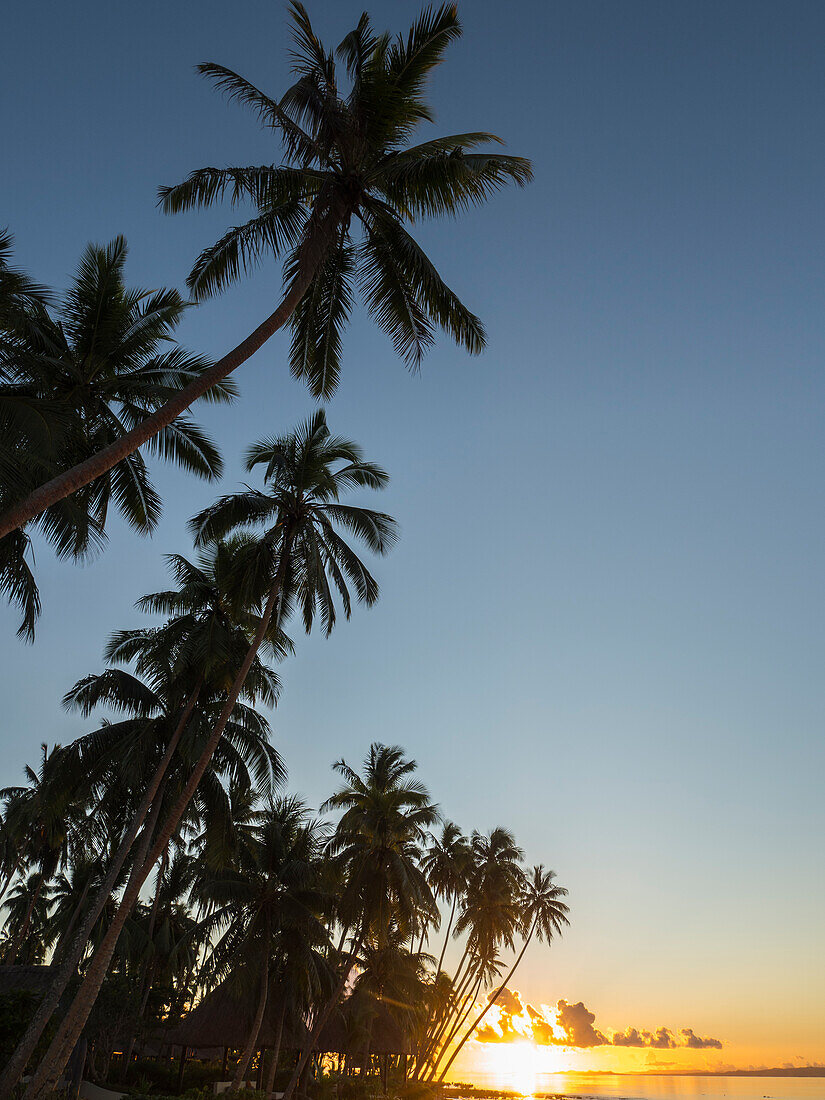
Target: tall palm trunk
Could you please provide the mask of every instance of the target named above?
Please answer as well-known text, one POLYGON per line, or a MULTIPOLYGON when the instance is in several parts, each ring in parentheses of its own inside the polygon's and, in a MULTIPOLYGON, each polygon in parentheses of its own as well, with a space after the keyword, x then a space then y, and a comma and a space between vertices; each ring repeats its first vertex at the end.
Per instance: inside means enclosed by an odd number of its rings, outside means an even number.
POLYGON ((130 880, 110 926, 89 964, 84 981, 24 1095, 24 1100, 35 1100, 53 1090, 93 1007, 109 966, 120 932, 138 897, 141 888, 182 818, 219 743, 258 651, 265 637, 277 604, 279 620, 282 594, 293 535, 289 527, 285 532, 282 547, 283 557, 255 634, 210 737, 187 783, 169 815, 142 868, 130 880))
MULTIPOLYGON (((451 933, 457 903, 458 895, 454 893, 447 929, 440 955, 435 976, 433 980, 433 988, 435 989, 442 970, 443 962, 451 933)), ((425 1040, 433 1022, 433 1012, 431 1008, 422 1031, 425 1040)), ((421 1055, 417 1055, 413 1073, 413 1075, 417 1074, 419 1062, 421 1055)))
POLYGON ((458 898, 458 894, 454 892, 450 915, 444 941, 438 962, 437 970, 435 975, 434 984, 437 982, 441 972, 446 951, 449 941, 450 934, 452 927, 458 898))
POLYGON ((286 1008, 286 1003, 282 1000, 281 1007, 279 1013, 275 1042, 271 1055, 271 1059, 267 1077, 266 1085, 264 1090, 268 1100, 274 1100, 273 1095, 276 1075, 282 1040, 286 1008))
POLYGON ((247 1043, 237 1067, 230 1089, 232 1091, 237 1091, 242 1088, 251 1058, 256 1047, 266 1008, 269 982, 269 961, 270 955, 268 937, 265 947, 265 960, 261 978, 261 988, 256 1013, 247 1043))
POLYGON ((38 488, 0 516, 0 538, 19 528, 54 504, 64 499, 106 473, 133 453, 171 423, 205 393, 249 359, 273 334, 285 325, 309 287, 335 231, 344 216, 344 211, 332 209, 318 222, 303 248, 298 274, 276 310, 236 347, 206 371, 165 402, 163 406, 111 444, 38 488))
POLYGON ((140 829, 154 803, 160 806, 160 801, 155 799, 196 704, 203 683, 198 683, 188 698, 176 728, 129 827, 112 859, 101 886, 74 939, 66 951, 53 981, 39 1005, 30 1023, 0 1078, 0 1098, 8 1095, 19 1080, 41 1036, 53 1014, 69 982, 73 978, 87 945, 90 935, 114 889, 119 875, 140 829))
POLYGON ((125 1052, 123 1057, 124 1081, 129 1069, 138 1031, 142 1024, 152 988, 156 963, 153 940, 156 923, 163 877, 168 863, 169 845, 168 843, 162 857, 156 881, 147 934, 147 941, 152 953, 144 974, 141 997, 136 1020, 125 1052))
POLYGON ((481 988, 483 977, 483 973, 477 977, 474 985, 462 1000, 453 1020, 449 1027, 442 1030, 434 1047, 431 1051, 429 1071, 427 1075, 427 1080, 432 1080, 438 1071, 439 1066, 454 1039, 472 1011, 481 988))
POLYGON ((465 949, 453 982, 453 996, 428 1025, 429 1033, 416 1060, 414 1074, 417 1078, 432 1059, 433 1054, 442 1038, 453 1027, 455 1019, 461 1016, 466 1005, 465 994, 477 976, 470 957, 470 949, 469 944, 465 949), (462 975, 462 970, 466 960, 468 964, 466 972, 462 975))
POLYGON ((443 1082, 445 1076, 457 1055, 477 1028, 490 1008, 496 1003, 499 997, 508 984, 521 961, 532 938, 537 922, 534 920, 520 952, 509 972, 485 1007, 473 1022, 453 1052, 439 1078, 439 1083, 443 1082))
POLYGON ((34 909, 45 883, 45 876, 41 872, 36 886, 29 900, 24 918, 18 931, 7 950, 3 964, 9 966, 14 964, 16 957, 28 931, 34 909))

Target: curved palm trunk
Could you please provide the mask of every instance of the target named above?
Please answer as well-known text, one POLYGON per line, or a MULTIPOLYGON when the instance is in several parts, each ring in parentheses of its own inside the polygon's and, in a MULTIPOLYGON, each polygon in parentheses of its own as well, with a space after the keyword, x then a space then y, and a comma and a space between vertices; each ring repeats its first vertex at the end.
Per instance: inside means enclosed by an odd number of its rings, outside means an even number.
POLYGON ((434 984, 437 982, 442 970, 443 962, 448 944, 456 909, 458 895, 454 893, 450 916, 444 941, 438 962, 437 970, 435 975, 434 984))
POLYGON ((45 881, 44 875, 41 873, 36 887, 29 901, 23 921, 16 935, 12 941, 5 955, 4 964, 8 966, 13 965, 17 955, 28 931, 35 905, 42 891, 45 881))
POLYGON ((481 987, 483 976, 479 975, 474 985, 461 1000, 452 1020, 447 1022, 447 1026, 442 1028, 431 1048, 428 1057, 429 1068, 427 1075, 427 1080, 432 1080, 437 1072, 438 1067, 455 1036, 463 1025, 472 1010, 481 987))
POLYGON ((190 694, 173 735, 145 793, 133 820, 113 857, 104 880, 75 937, 63 958, 54 980, 39 1005, 30 1023, 0 1078, 0 1097, 8 1095, 19 1080, 40 1038, 55 1010, 85 951, 90 935, 114 889, 119 875, 140 829, 154 803, 160 808, 160 801, 156 797, 167 770, 195 707, 202 686, 199 682, 190 694))
POLYGON ((136 901, 142 886, 178 825, 206 770, 242 690, 249 671, 266 634, 277 604, 280 612, 280 598, 291 548, 292 533, 288 531, 284 535, 283 558, 254 637, 236 677, 214 729, 185 787, 167 818, 143 866, 132 876, 110 926, 88 966, 85 979, 24 1095, 24 1100, 34 1100, 53 1090, 93 1007, 109 966, 120 932, 136 901))
POLYGON ((451 1030, 456 1019, 462 1016, 466 1004, 465 993, 476 977, 469 955, 469 944, 465 949, 453 982, 454 994, 452 1001, 443 1006, 434 1019, 428 1022, 428 1031, 415 1063, 414 1076, 418 1077, 432 1060, 434 1053, 445 1033, 451 1030), (462 970, 466 960, 468 964, 466 972, 462 975, 462 970))
MULTIPOLYGON (((448 944, 454 918, 457 902, 457 894, 454 894, 446 933, 439 958, 436 972, 433 982, 434 989, 442 970, 444 958, 448 944)), ((423 1030, 423 1034, 425 1038, 433 1022, 431 1010, 423 1030)), ((419 1059, 417 1055, 413 1073, 415 1075, 418 1069, 419 1059)))
POLYGON ((142 422, 111 444, 38 488, 0 516, 0 539, 35 518, 52 505, 69 496, 112 469, 170 424, 196 401, 250 358, 274 333, 284 326, 309 287, 335 231, 345 216, 343 210, 331 210, 318 224, 305 244, 299 273, 275 311, 238 345, 199 377, 187 385, 142 422))
POLYGON ((248 1041, 236 1070, 230 1089, 232 1091, 237 1091, 241 1089, 253 1054, 256 1047, 267 1004, 269 980, 269 947, 268 942, 266 946, 265 961, 262 975, 261 988, 256 1013, 248 1041))
POLYGON ((534 920, 529 933, 525 940, 522 949, 506 977, 501 983, 495 994, 474 1021, 453 1052, 439 1078, 439 1083, 443 1082, 445 1076, 456 1057, 465 1044, 479 1025, 490 1008, 494 1005, 509 982, 525 953, 534 933, 536 924, 534 920))

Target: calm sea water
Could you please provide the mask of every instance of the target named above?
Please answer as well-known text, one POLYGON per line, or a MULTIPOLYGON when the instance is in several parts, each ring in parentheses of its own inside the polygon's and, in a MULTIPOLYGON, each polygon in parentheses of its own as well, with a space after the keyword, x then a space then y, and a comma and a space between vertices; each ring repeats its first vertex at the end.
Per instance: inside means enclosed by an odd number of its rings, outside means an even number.
MULTIPOLYGON (((557 1074, 537 1076, 533 1090, 534 1097, 546 1093, 600 1100, 720 1100, 825 1100, 825 1078, 715 1077, 701 1076, 557 1074)), ((474 1075, 474 1083, 480 1088, 498 1087, 483 1079, 483 1075, 474 1075)))

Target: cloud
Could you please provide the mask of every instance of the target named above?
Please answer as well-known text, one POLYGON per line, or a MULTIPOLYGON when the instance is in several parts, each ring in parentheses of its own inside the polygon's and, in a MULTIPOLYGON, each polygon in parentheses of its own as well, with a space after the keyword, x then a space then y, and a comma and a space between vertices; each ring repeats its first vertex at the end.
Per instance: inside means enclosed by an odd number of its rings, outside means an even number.
POLYGON ((646 1044, 652 1048, 661 1049, 670 1049, 675 1048, 678 1044, 672 1032, 668 1029, 664 1027, 659 1027, 654 1035, 650 1036, 650 1041, 646 1044))
POLYGON ((648 1045, 643 1034, 642 1034, 634 1027, 629 1027, 623 1032, 617 1032, 613 1034, 612 1041, 613 1046, 630 1047, 644 1047, 648 1045))
POLYGON ((692 1029, 688 1028, 682 1028, 681 1033, 684 1038, 683 1046, 694 1049, 722 1049, 722 1044, 720 1040, 713 1038, 703 1038, 696 1035, 692 1029))
POLYGON ((581 1001, 573 1005, 563 1000, 559 1000, 557 1007, 558 1011, 558 1022, 565 1034, 565 1040, 556 1040, 565 1045, 581 1048, 588 1048, 597 1046, 606 1045, 609 1041, 601 1032, 594 1028, 595 1014, 589 1011, 581 1001))
MULTIPOLYGON (((523 1010, 523 1006, 520 995, 517 991, 512 991, 506 988, 499 993, 496 1004, 504 1015, 509 1016, 520 1015, 523 1010)), ((488 998, 488 1002, 492 1000, 496 995, 497 990, 493 990, 488 998)))
MULTIPOLYGON (((679 1048, 698 1049, 721 1049, 723 1044, 719 1039, 699 1036, 691 1028, 683 1027, 677 1032, 663 1026, 651 1031, 630 1027, 614 1032, 610 1039, 596 1027, 596 1015, 580 1001, 575 1003, 560 999, 554 1008, 547 1006, 540 1008, 524 1001, 518 991, 505 988, 500 993, 487 1018, 473 1038, 482 1043, 503 1043, 526 1040, 542 1046, 561 1046, 578 1049, 584 1049, 612 1045, 617 1047, 664 1050, 679 1048)), ((494 991, 488 998, 488 1005, 495 995, 494 991)))

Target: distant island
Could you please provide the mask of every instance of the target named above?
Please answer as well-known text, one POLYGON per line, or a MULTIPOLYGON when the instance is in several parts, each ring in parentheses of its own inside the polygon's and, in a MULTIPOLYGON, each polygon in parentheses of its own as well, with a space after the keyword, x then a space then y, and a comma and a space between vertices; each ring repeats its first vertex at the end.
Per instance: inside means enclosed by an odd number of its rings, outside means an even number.
POLYGON ((736 1076, 759 1077, 825 1077, 825 1064, 816 1066, 796 1067, 779 1067, 763 1069, 749 1070, 705 1071, 701 1073, 691 1074, 697 1076, 736 1076))

